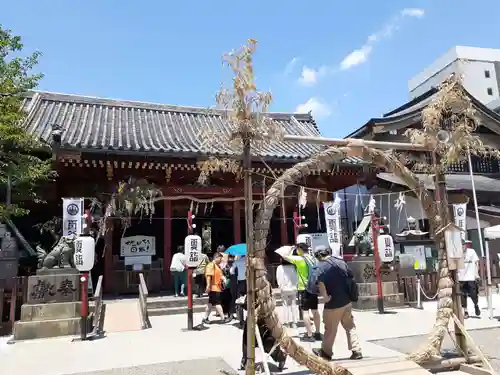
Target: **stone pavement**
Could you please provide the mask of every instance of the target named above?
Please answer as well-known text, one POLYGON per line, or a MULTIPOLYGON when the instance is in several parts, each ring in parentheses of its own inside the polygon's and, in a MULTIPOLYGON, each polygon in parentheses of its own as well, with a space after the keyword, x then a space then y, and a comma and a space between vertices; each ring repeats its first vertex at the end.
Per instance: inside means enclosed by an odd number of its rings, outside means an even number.
MULTIPOLYGON (((151 317, 152 330, 109 333, 105 338, 91 342, 71 342, 71 337, 48 339, 6 345, 4 340, 0 342, 0 375, 64 375, 139 366, 139 370, 100 373, 95 375, 114 374, 155 374, 146 368, 153 364, 163 364, 167 367, 176 368, 178 361, 191 361, 198 364, 198 360, 220 358, 232 368, 237 370, 241 357, 241 331, 230 324, 226 325, 211 324, 207 330, 201 331, 183 332, 187 318, 183 315, 151 317)), ((396 357, 402 354, 367 341, 429 333, 435 319, 435 303, 426 303, 424 310, 408 309, 396 310, 391 314, 381 315, 374 312, 355 312, 355 318, 366 359, 396 357)), ((347 349, 345 336, 340 329, 335 348, 335 360, 346 359, 350 354, 347 349)), ((498 320, 480 319, 470 319, 465 322, 468 329, 499 327, 498 320)), ((307 374, 308 372, 289 359, 284 373, 307 374)), ((195 314, 195 324, 201 321, 201 314, 195 314)), ((176 374, 165 368, 163 374, 176 374)), ((306 343, 309 349, 319 345, 306 343)), ((298 331, 292 331, 292 335, 298 335, 298 331)), ((203 375, 211 375, 203 371, 203 375)), ((497 303, 500 308, 500 298, 497 303)))

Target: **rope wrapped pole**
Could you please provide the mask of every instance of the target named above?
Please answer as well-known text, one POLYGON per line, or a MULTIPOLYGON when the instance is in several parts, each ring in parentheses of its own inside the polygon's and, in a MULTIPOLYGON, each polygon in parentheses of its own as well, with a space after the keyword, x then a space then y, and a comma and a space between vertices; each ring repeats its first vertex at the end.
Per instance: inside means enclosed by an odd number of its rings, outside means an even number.
POLYGON ((251 145, 249 139, 244 139, 243 152, 244 178, 245 214, 245 224, 247 255, 247 265, 246 269, 247 275, 247 331, 247 361, 245 371, 246 375, 255 375, 255 334, 256 330, 255 297, 255 282, 254 255, 253 216, 253 195, 251 173, 251 145))

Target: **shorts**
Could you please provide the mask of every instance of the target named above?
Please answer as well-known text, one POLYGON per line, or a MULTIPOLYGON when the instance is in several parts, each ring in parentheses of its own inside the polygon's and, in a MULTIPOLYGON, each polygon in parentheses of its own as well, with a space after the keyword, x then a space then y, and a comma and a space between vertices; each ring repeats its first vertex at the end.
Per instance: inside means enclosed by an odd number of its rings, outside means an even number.
POLYGON ((303 311, 314 310, 318 310, 318 296, 310 293, 305 290, 301 291, 299 291, 299 305, 301 310, 303 311))
POLYGON ((220 305, 222 305, 222 293, 220 292, 210 291, 208 295, 208 303, 213 306, 220 305))

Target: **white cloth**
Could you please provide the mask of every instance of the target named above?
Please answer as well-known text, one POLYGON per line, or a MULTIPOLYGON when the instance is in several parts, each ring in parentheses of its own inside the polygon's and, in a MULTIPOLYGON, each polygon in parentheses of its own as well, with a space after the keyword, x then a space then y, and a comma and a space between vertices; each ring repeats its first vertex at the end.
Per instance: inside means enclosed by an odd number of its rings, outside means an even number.
POLYGON ((181 272, 185 270, 186 259, 185 258, 185 254, 181 253, 175 253, 172 258, 170 267, 170 271, 181 272))
POLYGON ((296 292, 298 284, 298 278, 295 266, 291 265, 279 265, 276 270, 276 279, 278 286, 282 292, 296 292))
POLYGON ((479 259, 474 249, 469 248, 464 251, 464 269, 459 269, 457 273, 458 273, 458 277, 459 281, 475 281, 478 277, 478 263, 479 259))
POLYGON ((246 280, 246 259, 247 258, 243 257, 238 259, 234 262, 235 265, 238 269, 238 281, 242 281, 246 280))

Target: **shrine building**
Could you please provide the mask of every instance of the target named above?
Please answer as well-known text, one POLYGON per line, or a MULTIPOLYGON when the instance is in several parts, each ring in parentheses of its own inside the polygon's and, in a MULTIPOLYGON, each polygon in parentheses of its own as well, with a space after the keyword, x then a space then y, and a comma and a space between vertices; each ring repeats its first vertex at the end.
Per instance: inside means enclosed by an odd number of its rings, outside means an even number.
MULTIPOLYGON (((112 227, 98 244, 98 252, 103 253, 93 271, 93 276, 104 275, 105 291, 114 294, 137 293, 137 272, 143 272, 150 292, 154 293, 170 288, 170 263, 172 255, 187 235, 187 214, 190 209, 195 216, 195 232, 203 238, 205 251, 211 253, 220 245, 228 246, 245 241, 243 180, 238 174, 217 172, 210 175, 205 184, 198 183, 200 161, 206 160, 209 155, 202 151, 200 136, 202 130, 224 131, 229 125, 220 112, 205 109, 45 92, 34 92, 29 94, 25 102, 27 114, 25 125, 28 130, 52 145, 58 179, 47 191, 47 203, 31 211, 39 223, 62 214, 61 198, 84 197, 86 208, 94 197, 109 195, 116 191, 119 182, 133 179, 144 179, 162 189, 163 197, 154 204, 155 212, 151 217, 133 218, 131 226, 124 231, 118 218, 114 219, 112 227), (121 254, 122 238, 139 235, 154 237, 153 246, 148 263, 133 268, 121 254)), ((302 212, 310 232, 325 232, 324 216, 321 202, 333 199, 330 193, 375 177, 375 172, 360 159, 351 157, 329 170, 323 170, 307 177, 301 184, 309 188, 308 198, 311 203, 302 212)), ((279 142, 266 147, 252 160, 253 197, 257 205, 276 176, 300 161, 321 150, 325 146, 279 142)), ((268 242, 268 257, 270 264, 278 261, 274 250, 280 246, 294 242, 295 227, 293 217, 298 211, 298 188, 290 187, 276 210, 271 224, 268 242)), ((269 117, 283 126, 286 134, 296 135, 321 136, 312 114, 270 113, 269 117)), ((213 155, 233 156, 227 145, 218 144, 213 155)))

